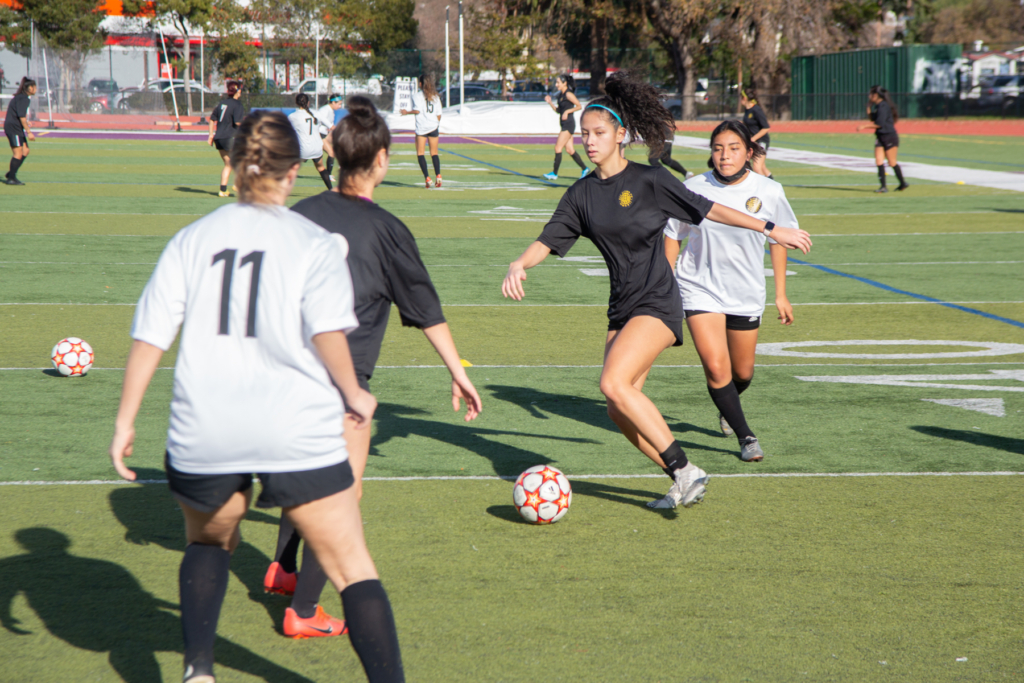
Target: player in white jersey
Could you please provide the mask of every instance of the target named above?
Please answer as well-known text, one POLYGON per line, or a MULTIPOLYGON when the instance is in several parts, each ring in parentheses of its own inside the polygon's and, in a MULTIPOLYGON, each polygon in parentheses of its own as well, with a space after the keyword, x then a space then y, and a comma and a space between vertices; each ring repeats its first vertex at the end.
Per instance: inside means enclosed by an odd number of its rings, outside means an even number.
POLYGON ((304 93, 300 93, 295 96, 297 109, 287 116, 288 120, 294 129, 298 137, 302 162, 312 160, 316 169, 320 175, 328 190, 332 189, 330 176, 323 162, 324 150, 324 139, 320 134, 321 121, 309 109, 309 96, 304 93))
POLYGON ((775 302, 782 325, 793 324, 793 309, 786 295, 786 249, 769 237, 775 224, 798 227, 797 221, 780 184, 751 170, 751 161, 763 154, 763 149, 751 139, 748 128, 738 121, 725 121, 711 134, 711 170, 684 183, 692 192, 766 222, 764 234, 735 228, 706 218, 696 225, 670 220, 665 230, 666 254, 675 269, 688 327, 705 371, 709 392, 719 411, 720 425, 725 436, 735 434, 740 442, 742 461, 762 461, 764 454, 742 411, 739 396, 752 382, 758 330, 765 305, 764 244, 769 243, 775 286, 775 302), (681 240, 688 238, 687 246, 680 256, 681 240))
POLYGON ((343 105, 343 99, 341 95, 337 94, 333 94, 329 98, 327 103, 316 110, 315 115, 320 124, 319 133, 322 140, 322 147, 327 155, 326 164, 326 168, 328 176, 332 176, 334 161, 334 151, 327 139, 332 129, 334 128, 338 110, 342 109, 343 105))
POLYGON ((439 139, 439 126, 442 110, 441 99, 437 92, 434 77, 428 74, 419 78, 420 87, 413 95, 412 110, 400 110, 401 115, 414 114, 415 142, 417 158, 422 172, 425 178, 425 185, 428 190, 432 185, 425 157, 425 149, 428 143, 435 175, 434 186, 441 187, 442 183, 440 161, 438 149, 439 139))
MULTIPOLYGON (((239 203, 223 207, 180 231, 167 245, 138 303, 121 399, 110 452, 115 469, 124 479, 136 479, 123 460, 132 454, 135 421, 144 393, 163 355, 181 330, 165 462, 170 487, 183 512, 188 543, 179 573, 181 614, 185 646, 185 683, 212 683, 216 624, 227 587, 230 557, 240 540, 239 525, 251 501, 253 472, 263 481, 257 507, 280 507, 313 549, 321 567, 340 592, 352 644, 373 681, 404 681, 400 653, 391 608, 364 540, 354 480, 341 428, 346 410, 366 429, 377 404, 373 396, 359 386, 345 334, 357 326, 345 241, 284 207, 301 163, 297 136, 283 114, 263 111, 247 117, 239 128, 231 154, 239 191, 239 203)), ((340 621, 323 615, 323 628, 337 628, 340 621)))

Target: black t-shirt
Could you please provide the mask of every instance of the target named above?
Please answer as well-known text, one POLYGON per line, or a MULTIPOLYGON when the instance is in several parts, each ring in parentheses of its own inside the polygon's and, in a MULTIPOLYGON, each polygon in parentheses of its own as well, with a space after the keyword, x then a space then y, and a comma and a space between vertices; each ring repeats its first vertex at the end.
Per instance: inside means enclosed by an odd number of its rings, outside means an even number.
POLYGON ((214 140, 222 140, 234 137, 237 127, 244 118, 244 111, 242 106, 239 101, 233 98, 225 98, 211 111, 211 119, 217 121, 217 125, 214 140))
POLYGON ((29 95, 23 93, 19 93, 12 98, 7 108, 4 126, 5 134, 15 135, 23 133, 24 129, 20 120, 22 118, 27 118, 30 101, 29 95))
POLYGON ((752 137, 762 130, 770 128, 770 126, 766 116, 759 104, 754 104, 753 106, 745 110, 743 121, 752 137))
POLYGON ((568 91, 559 95, 557 102, 557 112, 559 116, 575 106, 569 98, 568 91))
POLYGON ((403 326, 425 328, 445 322, 439 298, 421 258, 413 235, 401 221, 384 209, 369 201, 344 197, 335 191, 327 191, 296 203, 291 209, 332 232, 343 235, 349 243, 348 262, 353 282, 356 315, 360 326, 347 336, 357 375, 370 378, 376 363, 388 322, 391 304, 397 305, 403 326))
POLYGON ((894 119, 891 107, 886 101, 882 101, 877 106, 870 119, 877 125, 876 135, 880 136, 887 135, 891 135, 896 133, 894 119))
POLYGON ((611 277, 608 317, 612 323, 622 323, 641 313, 669 320, 683 320, 682 306, 672 268, 665 255, 663 231, 669 218, 673 217, 698 225, 714 205, 712 201, 689 190, 664 167, 652 167, 628 162, 626 169, 611 178, 601 179, 594 173, 578 181, 566 192, 538 240, 559 256, 564 256, 580 236, 588 237, 603 255, 611 277))

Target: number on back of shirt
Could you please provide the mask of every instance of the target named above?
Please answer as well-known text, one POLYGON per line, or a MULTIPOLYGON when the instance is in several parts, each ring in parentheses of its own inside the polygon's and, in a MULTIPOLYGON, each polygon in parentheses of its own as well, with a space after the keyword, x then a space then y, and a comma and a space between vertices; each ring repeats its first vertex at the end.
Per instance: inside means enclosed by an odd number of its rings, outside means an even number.
MULTIPOLYGON (((216 266, 218 261, 224 261, 221 294, 218 335, 229 335, 229 319, 231 290, 234 271, 234 266, 237 250, 233 249, 225 249, 213 256, 211 266, 216 266)), ((258 294, 260 273, 264 251, 253 251, 241 259, 238 268, 243 268, 248 265, 252 266, 247 310, 246 337, 256 337, 256 305, 258 294)))
POLYGON ((312 118, 307 118, 307 120, 309 126, 309 130, 307 134, 312 135, 313 131, 313 126, 314 122, 312 118))
POLYGON ((426 104, 426 112, 429 113, 433 113, 434 111, 434 104, 432 100, 426 104))

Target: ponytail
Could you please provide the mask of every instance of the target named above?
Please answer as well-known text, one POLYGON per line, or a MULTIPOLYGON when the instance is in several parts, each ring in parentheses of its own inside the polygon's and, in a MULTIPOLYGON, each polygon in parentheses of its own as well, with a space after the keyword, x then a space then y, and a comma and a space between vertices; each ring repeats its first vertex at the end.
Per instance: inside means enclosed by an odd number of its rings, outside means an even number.
POLYGON ((331 144, 339 169, 338 189, 343 192, 350 177, 370 171, 381 149, 390 150, 391 135, 386 123, 379 113, 371 100, 364 96, 356 95, 349 98, 346 104, 347 114, 331 131, 331 144))
POLYGON ((28 89, 32 87, 36 86, 36 82, 27 76, 22 78, 17 91, 15 95, 27 94, 28 89))
POLYGON ((309 113, 309 103, 310 99, 308 95, 304 93, 298 93, 295 97, 295 101, 297 106, 302 109, 309 113))
POLYGON ((879 85, 875 85, 870 88, 869 93, 872 94, 877 95, 890 106, 893 117, 893 122, 896 123, 899 117, 897 109, 887 89, 879 85))
POLYGON ((230 156, 231 164, 235 172, 240 203, 266 203, 265 198, 296 164, 300 163, 300 148, 297 134, 286 117, 280 112, 261 110, 252 113, 243 120, 236 133, 230 156))
POLYGON ((606 80, 605 95, 590 102, 584 111, 585 114, 594 111, 605 116, 613 126, 625 128, 628 135, 633 139, 643 139, 650 151, 650 156, 657 157, 661 155, 666 137, 674 128, 674 120, 671 114, 662 104, 660 94, 654 86, 635 80, 626 72, 618 72, 606 80))
POLYGON ((575 93, 576 89, 575 81, 574 77, 568 74, 563 74, 557 77, 566 84, 568 92, 575 93))

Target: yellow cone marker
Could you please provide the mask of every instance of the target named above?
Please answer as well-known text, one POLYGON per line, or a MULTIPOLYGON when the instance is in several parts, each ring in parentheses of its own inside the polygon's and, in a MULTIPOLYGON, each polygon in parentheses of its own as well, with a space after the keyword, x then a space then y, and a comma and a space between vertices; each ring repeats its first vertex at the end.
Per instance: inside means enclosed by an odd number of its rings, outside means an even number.
POLYGON ((468 368, 474 366, 470 362, 464 359, 460 359, 461 365, 468 368))
POLYGON ((963 185, 966 183, 963 181, 957 181, 956 185, 957 184, 959 185, 963 185))

